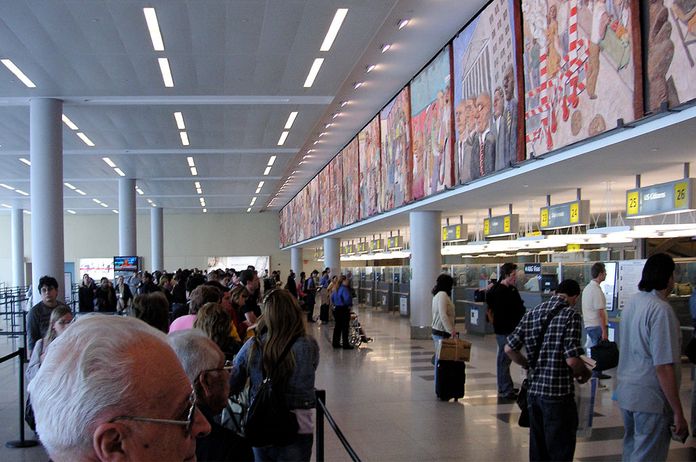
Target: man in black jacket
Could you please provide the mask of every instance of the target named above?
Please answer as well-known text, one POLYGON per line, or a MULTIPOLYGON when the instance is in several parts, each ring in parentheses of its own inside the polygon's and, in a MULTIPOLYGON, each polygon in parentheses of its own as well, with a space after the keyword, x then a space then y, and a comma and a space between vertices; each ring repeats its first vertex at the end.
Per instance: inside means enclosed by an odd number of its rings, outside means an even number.
POLYGON ((514 389, 513 383, 510 373, 510 359, 504 351, 507 336, 512 333, 524 314, 525 310, 524 304, 518 291, 515 286, 517 265, 510 263, 506 263, 501 266, 499 280, 486 294, 486 300, 488 307, 488 315, 492 322, 498 346, 497 359, 497 384, 499 397, 512 400, 516 399, 517 390, 514 389))

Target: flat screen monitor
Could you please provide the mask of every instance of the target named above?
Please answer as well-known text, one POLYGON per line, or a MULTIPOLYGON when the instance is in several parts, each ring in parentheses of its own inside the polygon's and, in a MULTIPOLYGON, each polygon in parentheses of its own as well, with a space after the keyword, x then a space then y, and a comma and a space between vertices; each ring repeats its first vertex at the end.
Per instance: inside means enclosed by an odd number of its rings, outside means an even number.
POLYGON ((134 272, 138 271, 138 256, 114 256, 114 263, 113 267, 114 271, 130 271, 134 272))
POLYGON ((558 285, 558 280, 557 275, 553 274, 542 274, 541 277, 541 282, 540 280, 541 285, 540 290, 543 292, 551 292, 556 290, 558 285))

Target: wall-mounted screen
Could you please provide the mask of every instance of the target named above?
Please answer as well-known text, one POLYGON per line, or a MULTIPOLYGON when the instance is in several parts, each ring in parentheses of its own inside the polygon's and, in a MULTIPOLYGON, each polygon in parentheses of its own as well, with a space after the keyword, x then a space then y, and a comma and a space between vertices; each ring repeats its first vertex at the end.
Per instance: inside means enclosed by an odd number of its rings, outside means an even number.
POLYGON ((114 256, 113 259, 113 271, 127 271, 134 272, 138 271, 138 256, 114 256))

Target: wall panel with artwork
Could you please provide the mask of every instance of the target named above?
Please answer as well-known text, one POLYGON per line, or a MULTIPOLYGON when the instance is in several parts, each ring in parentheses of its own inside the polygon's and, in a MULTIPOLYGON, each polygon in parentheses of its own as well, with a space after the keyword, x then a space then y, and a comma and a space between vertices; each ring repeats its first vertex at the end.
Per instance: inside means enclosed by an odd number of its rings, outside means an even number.
MULTIPOLYGON (((329 178, 329 190, 327 198, 329 216, 324 218, 330 222, 330 230, 337 229, 343 225, 343 177, 342 154, 340 153, 332 159, 328 166, 329 178)), ((321 213, 326 213, 327 208, 323 206, 321 213)))
POLYGON ((377 116, 368 123, 369 124, 358 133, 359 151, 359 170, 360 194, 359 198, 360 208, 359 218, 362 219, 372 216, 380 211, 379 196, 381 188, 380 159, 380 128, 379 117, 377 116))
POLYGON ((391 210, 410 201, 411 197, 411 174, 412 162, 410 132, 410 100, 409 87, 407 86, 393 99, 385 107, 380 113, 381 147, 381 173, 380 210, 385 211, 391 210))
POLYGON ((360 204, 359 199, 360 194, 359 187, 359 154, 358 137, 356 136, 341 152, 342 161, 343 183, 343 199, 344 203, 343 224, 348 225, 358 221, 360 204))

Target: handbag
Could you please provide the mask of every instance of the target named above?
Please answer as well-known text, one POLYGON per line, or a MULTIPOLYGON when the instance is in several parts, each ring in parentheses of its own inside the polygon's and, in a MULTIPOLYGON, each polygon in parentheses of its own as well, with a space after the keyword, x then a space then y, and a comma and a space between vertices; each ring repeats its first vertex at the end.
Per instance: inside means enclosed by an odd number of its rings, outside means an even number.
POLYGON ((596 370, 601 371, 609 370, 618 366, 619 358, 619 352, 617 344, 614 342, 606 340, 601 340, 595 346, 590 349, 592 359, 596 361, 596 370))
POLYGON ((227 405, 220 415, 220 424, 224 427, 234 432, 241 437, 245 437, 244 425, 249 406, 249 384, 239 393, 231 395, 228 399, 227 405))
MULTIPOLYGON (((254 447, 261 447, 273 445, 281 446, 289 444, 297 434, 299 427, 295 414, 291 412, 286 402, 284 390, 272 380, 272 370, 267 374, 262 365, 263 380, 256 394, 251 401, 245 418, 244 429, 245 438, 254 447)), ((281 363, 295 342, 296 338, 289 342, 279 357, 277 362, 281 363)), ((261 342, 255 337, 255 341, 261 353, 261 342)))
MULTIPOLYGON (((528 401, 529 378, 525 378, 518 393, 517 399, 516 401, 521 410, 521 414, 518 420, 518 426, 525 428, 529 428, 530 424, 529 418, 528 401)), ((535 368, 539 352, 540 352, 547 329, 551 321, 563 307, 560 307, 551 312, 549 317, 543 325, 539 335, 537 343, 540 346, 533 356, 528 359, 528 365, 530 370, 535 368)))

